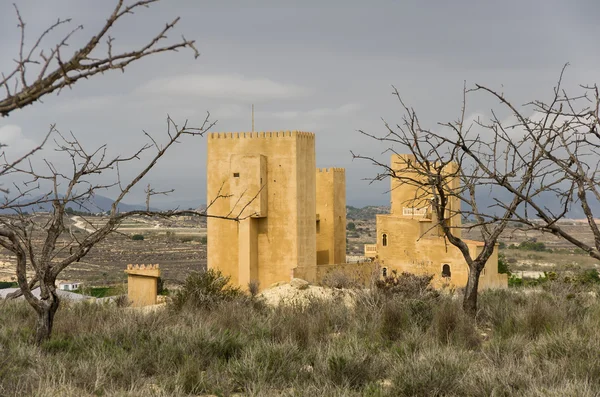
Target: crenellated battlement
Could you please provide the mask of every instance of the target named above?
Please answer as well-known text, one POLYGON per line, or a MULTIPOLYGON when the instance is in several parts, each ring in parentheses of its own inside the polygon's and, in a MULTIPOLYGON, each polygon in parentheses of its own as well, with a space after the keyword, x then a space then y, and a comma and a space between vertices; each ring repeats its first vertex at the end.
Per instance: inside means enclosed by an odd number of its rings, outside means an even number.
POLYGON ((142 306, 153 305, 157 303, 157 292, 158 280, 161 274, 158 264, 128 264, 125 271, 128 275, 128 299, 132 306, 138 307, 142 306))
POLYGON ((228 139, 261 138, 303 138, 309 140, 314 140, 315 135, 311 132, 297 131, 271 131, 267 132, 217 132, 209 133, 209 139, 228 139))
POLYGON ((317 168, 318 173, 319 172, 328 173, 330 172, 335 173, 345 173, 345 168, 336 167, 333 167, 329 168, 317 168))
POLYGON ((127 266, 127 270, 159 270, 159 264, 147 264, 149 265, 141 264, 128 264, 127 266))

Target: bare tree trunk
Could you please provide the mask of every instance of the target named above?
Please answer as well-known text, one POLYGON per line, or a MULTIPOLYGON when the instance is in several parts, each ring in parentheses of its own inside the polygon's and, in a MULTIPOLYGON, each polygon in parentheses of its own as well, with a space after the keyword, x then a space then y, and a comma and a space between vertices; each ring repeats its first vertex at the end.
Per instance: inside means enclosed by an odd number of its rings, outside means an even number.
POLYGON ((48 340, 49 340, 52 332, 54 318, 59 306, 59 297, 54 290, 50 292, 50 296, 39 308, 37 312, 38 314, 38 318, 36 326, 36 332, 35 341, 36 345, 39 345, 48 340))
POLYGON ((478 288, 480 273, 479 267, 477 262, 473 262, 469 267, 469 275, 466 287, 465 288, 465 293, 463 303, 463 309, 470 317, 475 317, 477 310, 478 288))

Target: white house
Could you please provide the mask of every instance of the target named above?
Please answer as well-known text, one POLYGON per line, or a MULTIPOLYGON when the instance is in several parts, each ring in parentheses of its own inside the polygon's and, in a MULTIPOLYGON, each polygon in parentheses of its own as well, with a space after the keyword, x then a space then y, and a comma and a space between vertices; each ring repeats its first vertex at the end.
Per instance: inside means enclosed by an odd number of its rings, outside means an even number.
POLYGON ((78 290, 80 287, 82 283, 80 282, 60 282, 58 288, 59 286, 59 290, 67 291, 71 291, 78 290))

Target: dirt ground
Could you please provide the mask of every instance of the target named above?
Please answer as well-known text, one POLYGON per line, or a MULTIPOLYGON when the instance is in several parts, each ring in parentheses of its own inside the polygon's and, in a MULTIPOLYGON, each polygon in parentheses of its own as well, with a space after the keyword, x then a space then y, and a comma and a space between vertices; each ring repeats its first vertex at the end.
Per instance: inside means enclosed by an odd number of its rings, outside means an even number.
MULTIPOLYGON (((88 255, 79 262, 72 265, 62 273, 61 280, 81 281, 90 285, 105 285, 127 281, 124 270, 128 264, 159 264, 166 284, 180 284, 191 271, 206 269, 206 224, 204 219, 183 218, 166 220, 137 218, 130 220, 123 224, 118 233, 113 235, 93 248, 88 255), (131 240, 133 234, 142 234, 145 240, 131 240)), ((525 241, 542 242, 554 252, 541 252, 506 249, 500 250, 506 257, 511 270, 524 272, 531 271, 538 272, 582 268, 600 268, 600 262, 586 255, 577 254, 570 245, 554 236, 538 232, 524 232, 511 226, 499 239, 508 246, 525 241)), ((347 255, 363 256, 363 245, 376 243, 376 219, 359 220, 348 219, 348 223, 354 223, 354 229, 347 231, 347 255)), ((101 217, 83 218, 72 216, 66 221, 75 235, 81 236, 106 220, 101 217)), ((14 258, 3 248, 0 252, 0 281, 15 281, 14 258)), ((572 233, 587 242, 592 242, 593 238, 587 226, 582 221, 573 220, 566 222, 565 227, 572 233)), ((477 240, 481 237, 477 230, 464 230, 463 237, 477 240)), ((59 252, 57 258, 65 257, 69 250, 60 246, 65 241, 59 241, 59 252)), ((36 245, 41 247, 43 234, 39 232, 34 235, 36 245)), ((34 218, 41 223, 46 219, 43 214, 34 218)))
MULTIPOLYGON (((91 285, 104 285, 126 281, 125 267, 129 264, 160 264, 163 278, 167 284, 182 282, 189 272, 201 270, 206 267, 206 229, 204 221, 184 220, 174 221, 130 222, 123 225, 118 234, 114 234, 93 248, 81 261, 70 266, 61 273, 61 280, 81 281, 91 285), (145 240, 132 240, 132 234, 142 234, 145 240)), ((14 281, 15 277, 14 260, 9 251, 2 249, 0 253, 0 281, 14 281)), ((93 226, 102 222, 101 218, 95 219, 92 225, 82 224, 80 219, 73 217, 68 220, 75 235, 82 236, 93 226)), ((63 248, 66 240, 59 240, 57 259, 65 257, 68 253, 68 247, 63 248)), ((35 244, 41 248, 43 233, 38 231, 34 236, 35 244)))

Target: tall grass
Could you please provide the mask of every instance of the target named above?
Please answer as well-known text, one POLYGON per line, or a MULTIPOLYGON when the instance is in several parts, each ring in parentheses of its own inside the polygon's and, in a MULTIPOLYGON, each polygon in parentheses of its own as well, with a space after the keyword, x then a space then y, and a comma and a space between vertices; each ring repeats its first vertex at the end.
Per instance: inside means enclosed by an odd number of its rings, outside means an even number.
POLYGON ((35 315, 24 302, 8 302, 0 307, 0 396, 87 396, 180 396, 209 394, 226 396, 236 393, 253 396, 476 396, 488 395, 527 396, 595 396, 600 387, 600 345, 597 341, 597 328, 600 323, 600 303, 588 286, 575 290, 555 285, 547 290, 491 291, 482 293, 476 321, 464 316, 457 297, 425 293, 417 288, 414 296, 403 290, 401 294, 358 292, 355 306, 349 307, 341 301, 311 300, 308 304, 268 307, 254 299, 235 294, 224 299, 209 299, 196 289, 199 305, 179 300, 177 309, 149 312, 92 304, 65 304, 57 314, 54 336, 39 349, 31 344, 35 315))

